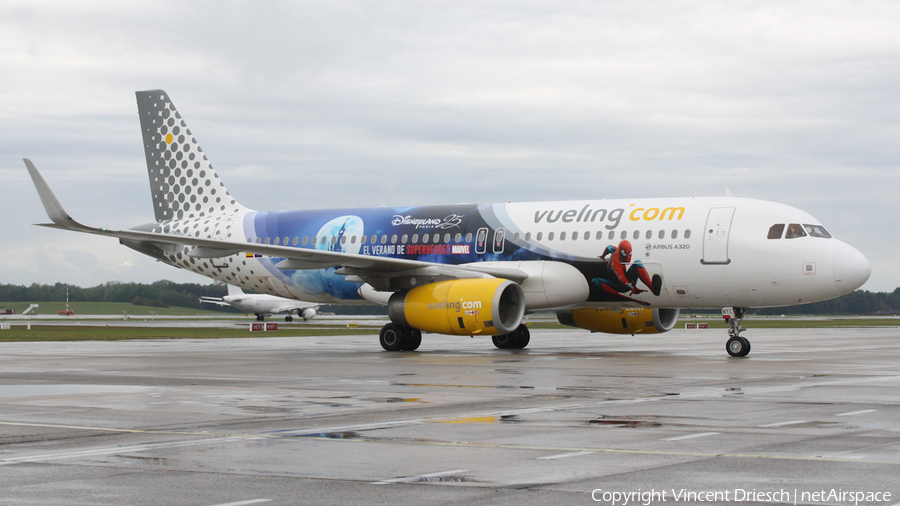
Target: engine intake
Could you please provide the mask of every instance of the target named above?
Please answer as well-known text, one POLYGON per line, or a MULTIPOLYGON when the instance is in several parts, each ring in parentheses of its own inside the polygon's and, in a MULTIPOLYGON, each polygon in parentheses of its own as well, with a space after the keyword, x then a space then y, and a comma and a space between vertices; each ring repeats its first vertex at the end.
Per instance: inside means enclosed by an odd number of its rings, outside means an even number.
POLYGON ((512 333, 519 326, 524 315, 525 302, 524 293, 519 285, 509 280, 477 278, 452 280, 434 283, 394 293, 388 303, 388 313, 391 320, 396 324, 429 332, 454 335, 496 335, 512 333))
POLYGON ((562 324, 581 328, 596 332, 616 334, 633 334, 662 333, 671 330, 674 326, 680 313, 680 309, 654 308, 580 308, 576 309, 557 312, 558 321, 562 324))

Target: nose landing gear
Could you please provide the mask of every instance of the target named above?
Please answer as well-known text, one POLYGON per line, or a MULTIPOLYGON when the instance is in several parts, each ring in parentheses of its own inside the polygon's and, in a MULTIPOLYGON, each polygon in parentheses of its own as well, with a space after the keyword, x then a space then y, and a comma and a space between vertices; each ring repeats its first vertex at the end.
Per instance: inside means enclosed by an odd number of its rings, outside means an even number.
POLYGON ((741 326, 742 319, 746 314, 747 308, 730 307, 722 308, 722 313, 723 317, 729 325, 728 334, 729 338, 726 344, 726 349, 730 356, 735 357, 744 357, 750 352, 751 346, 749 340, 740 336, 740 333, 746 329, 741 326))

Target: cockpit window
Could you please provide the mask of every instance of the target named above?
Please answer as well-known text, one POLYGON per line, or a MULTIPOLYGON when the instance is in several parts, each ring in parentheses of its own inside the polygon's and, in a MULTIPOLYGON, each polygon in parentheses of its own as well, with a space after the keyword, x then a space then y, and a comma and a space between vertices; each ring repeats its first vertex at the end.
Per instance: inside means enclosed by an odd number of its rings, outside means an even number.
POLYGON ((807 232, 811 237, 824 238, 832 238, 831 234, 822 226, 818 225, 805 224, 803 225, 807 232))
POLYGON ((800 224, 788 224, 787 231, 785 235, 785 239, 790 239, 794 238, 803 237, 807 235, 803 228, 800 224))
POLYGON ((784 224, 776 224, 771 226, 768 232, 767 239, 781 239, 785 226, 784 224))

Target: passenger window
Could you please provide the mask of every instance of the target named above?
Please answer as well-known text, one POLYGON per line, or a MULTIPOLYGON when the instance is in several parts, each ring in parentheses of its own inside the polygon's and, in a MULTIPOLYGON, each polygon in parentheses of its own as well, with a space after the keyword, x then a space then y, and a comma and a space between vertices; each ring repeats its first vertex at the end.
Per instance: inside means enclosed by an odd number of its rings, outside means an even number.
POLYGON ((776 224, 771 226, 768 232, 767 239, 781 239, 785 226, 784 224, 776 224))
POLYGON ((664 230, 660 230, 658 236, 659 234, 659 239, 665 239, 665 232, 664 230))
POLYGON ((785 239, 790 239, 795 238, 802 237, 806 236, 806 232, 803 229, 800 224, 789 224, 785 235, 785 239))
POLYGON ((549 232, 548 235, 548 241, 553 241, 554 239, 555 233, 553 232, 549 232))
POLYGON ((525 239, 526 241, 530 241, 531 239, 531 234, 529 231, 527 234, 526 232, 525 239))
MULTIPOLYGON (((610 231, 608 235, 608 240, 614 240, 615 234, 615 232, 614 231, 610 231)), ((598 240, 601 239, 602 239, 602 232, 598 232, 598 240)))
POLYGON ((542 239, 542 232, 538 232, 536 236, 536 240, 539 241, 543 240, 542 239))
POLYGON ((461 242, 462 238, 462 234, 457 232, 454 238, 454 242, 458 243, 461 242))
POLYGON ((684 234, 684 238, 686 239, 690 239, 691 235, 691 231, 688 229, 689 230, 685 230, 684 234))
POLYGON ((645 238, 649 240, 650 239, 652 239, 652 232, 651 230, 647 230, 646 235, 645 233, 645 238))
POLYGON ((367 242, 368 236, 366 235, 362 235, 361 238, 360 243, 362 244, 366 244, 367 242))
POLYGON ((436 244, 440 242, 440 235, 439 233, 435 233, 433 237, 432 242, 436 244))
POLYGON ((419 235, 417 234, 413 234, 411 243, 412 242, 414 244, 418 243, 419 237, 419 235))
POLYGON ((342 236, 341 239, 341 244, 346 244, 347 240, 347 236, 342 236))
POLYGON ((430 239, 430 234, 426 233, 427 234, 423 234, 422 239, 423 244, 425 244, 429 243, 430 239))
MULTIPOLYGON (((572 235, 572 239, 573 241, 578 239, 579 235, 579 234, 576 230, 572 235)), ((564 239, 564 237, 562 237, 560 238, 564 239)))
POLYGON ((384 233, 381 237, 381 244, 386 244, 387 242, 388 236, 385 234, 384 233))
POLYGON ((273 244, 277 246, 278 245, 280 244, 280 239, 279 237, 275 237, 274 242, 273 244))
POLYGON ((288 244, 289 238, 287 236, 282 239, 282 245, 287 246, 288 244))
MULTIPOLYGON (((472 242, 473 234, 470 232, 466 234, 465 241, 466 243, 470 243, 472 242)), ((518 239, 518 233, 516 236, 516 239, 518 239)))
POLYGON ((633 238, 636 240, 639 239, 640 235, 640 232, 637 230, 635 230, 633 234, 633 238))
POLYGON ((298 244, 299 240, 300 239, 296 236, 294 236, 291 243, 292 243, 293 246, 295 246, 298 244))
POLYGON ((391 244, 396 244, 398 239, 398 238, 397 234, 393 234, 391 237, 391 244))
MULTIPOLYGON (((520 238, 520 233, 516 232, 514 235, 514 242, 518 242, 520 238)), ((469 234, 467 234, 467 241, 468 243, 471 239, 469 236, 471 235, 469 234)))
POLYGON ((401 242, 402 244, 406 244, 408 241, 408 234, 403 234, 401 237, 401 242))
POLYGON ((266 237, 264 243, 267 245, 271 244, 269 243, 271 242, 269 237, 266 237))
POLYGON ((565 240, 566 238, 566 232, 561 232, 560 235, 560 240, 565 240))
POLYGON ((304 236, 301 242, 303 246, 305 246, 307 245, 309 241, 307 236, 304 236))
POLYGON ((316 245, 318 240, 317 236, 313 236, 311 241, 312 245, 316 245))
POLYGON ((445 233, 444 236, 444 243, 449 245, 451 236, 450 233, 445 233))
POLYGON ((627 239, 627 231, 622 230, 620 237, 621 237, 622 241, 623 240, 627 239))
POLYGON ((351 244, 356 244, 357 237, 355 235, 351 237, 351 244))
POLYGON ((811 237, 822 238, 832 238, 831 234, 821 225, 817 225, 803 224, 806 230, 811 237))

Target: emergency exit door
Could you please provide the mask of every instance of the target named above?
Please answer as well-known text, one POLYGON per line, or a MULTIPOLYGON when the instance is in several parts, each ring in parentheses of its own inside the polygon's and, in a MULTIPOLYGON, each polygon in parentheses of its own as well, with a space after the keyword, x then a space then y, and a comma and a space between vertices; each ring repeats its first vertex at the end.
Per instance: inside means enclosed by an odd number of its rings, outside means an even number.
POLYGON ((703 257, 702 264, 717 264, 721 265, 730 263, 728 248, 729 238, 732 221, 735 208, 712 208, 709 213, 704 232, 703 257))

